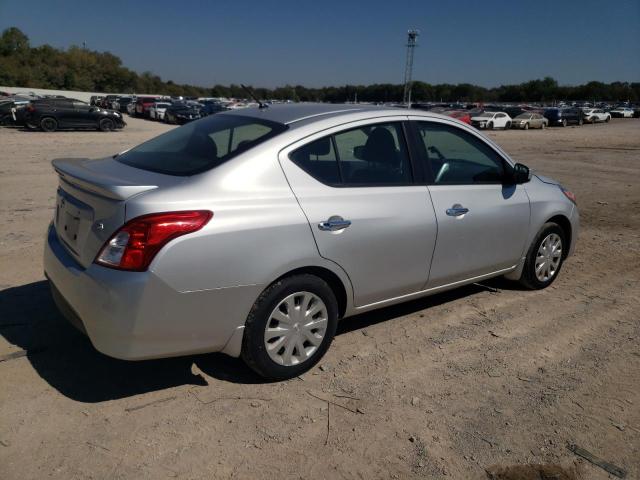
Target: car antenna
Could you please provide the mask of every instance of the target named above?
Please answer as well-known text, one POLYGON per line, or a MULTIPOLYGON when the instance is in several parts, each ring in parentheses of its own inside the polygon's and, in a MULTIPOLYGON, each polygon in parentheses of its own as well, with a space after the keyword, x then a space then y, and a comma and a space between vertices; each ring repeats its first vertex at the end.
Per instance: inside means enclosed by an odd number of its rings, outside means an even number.
POLYGON ((257 102, 260 109, 269 108, 268 104, 265 103, 257 98, 252 89, 242 84, 240 84, 241 86, 249 95, 255 102, 257 102))

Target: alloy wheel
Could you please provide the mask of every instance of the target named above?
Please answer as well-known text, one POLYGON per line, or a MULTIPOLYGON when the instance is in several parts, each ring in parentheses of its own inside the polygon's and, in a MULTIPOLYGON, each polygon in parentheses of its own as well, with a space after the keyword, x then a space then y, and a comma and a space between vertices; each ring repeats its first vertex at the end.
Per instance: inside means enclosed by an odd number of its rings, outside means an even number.
POLYGON ((311 358, 321 345, 324 339, 328 323, 328 312, 325 304, 320 297, 312 293, 303 291, 294 293, 283 299, 272 312, 267 322, 264 335, 264 344, 269 357, 278 364, 285 366, 291 366, 300 364, 311 358))
POLYGON ((562 239, 557 233, 551 233, 546 236, 539 246, 536 256, 535 265, 535 272, 537 279, 541 282, 547 282, 553 278, 557 272, 562 258, 562 239))

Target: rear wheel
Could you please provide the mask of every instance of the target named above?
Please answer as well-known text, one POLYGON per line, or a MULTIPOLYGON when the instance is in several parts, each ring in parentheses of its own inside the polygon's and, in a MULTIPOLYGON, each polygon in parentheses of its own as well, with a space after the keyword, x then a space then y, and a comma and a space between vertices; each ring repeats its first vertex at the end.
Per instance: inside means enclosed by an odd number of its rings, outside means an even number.
POLYGON ((609 116, 608 115, 605 119, 605 123, 609 123, 611 117, 609 116))
POLYGON ((507 130, 511 128, 511 122, 507 122, 505 125, 504 129, 507 130))
POLYGON ((562 126, 565 127, 567 126, 567 121, 568 120, 564 119, 562 121, 562 126))
POLYGON ((104 118, 100 120, 99 125, 99 129, 104 132, 106 132, 113 131, 115 128, 115 124, 113 120, 108 118, 104 118))
POLYGON ((48 132, 53 132, 57 130, 58 126, 58 122, 53 118, 49 117, 46 117, 40 120, 40 127, 43 131, 48 132))
POLYGON ((303 274, 284 278, 269 286, 256 301, 247 319, 244 332, 241 356, 247 365, 262 377, 280 380, 296 377, 312 367, 322 358, 330 345, 337 327, 338 307, 334 293, 325 281, 313 275, 303 274))
POLYGON ((542 122, 541 127, 541 129, 545 129, 547 125, 546 122, 542 122))
POLYGON ((552 284, 560 270, 564 259, 565 235, 561 227, 557 224, 552 222, 547 222, 541 229, 531 245, 527 254, 523 271, 519 282, 526 287, 530 289, 542 289, 552 284))

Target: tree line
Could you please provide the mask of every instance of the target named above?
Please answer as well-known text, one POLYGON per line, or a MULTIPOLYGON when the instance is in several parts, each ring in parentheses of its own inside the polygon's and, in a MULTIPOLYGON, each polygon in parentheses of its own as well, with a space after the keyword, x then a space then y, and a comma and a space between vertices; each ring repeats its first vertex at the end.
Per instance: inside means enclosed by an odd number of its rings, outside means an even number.
MULTIPOLYGON (((112 93, 145 93, 177 96, 245 98, 247 94, 240 85, 215 85, 210 88, 164 81, 157 75, 150 72, 137 73, 123 66, 120 58, 108 52, 93 51, 77 46, 72 46, 65 50, 46 45, 32 47, 27 36, 17 28, 12 27, 3 31, 0 41, 0 85, 47 89, 89 91, 112 93)), ((419 81, 414 82, 412 88, 412 101, 419 102, 548 102, 559 100, 640 101, 640 82, 617 82, 607 83, 592 81, 582 85, 572 86, 559 85, 553 78, 547 77, 518 84, 487 88, 471 84, 440 84, 434 85, 419 81)), ((254 87, 254 91, 259 98, 300 101, 347 102, 357 101, 370 102, 401 102, 403 94, 403 84, 374 84, 370 85, 350 85, 310 88, 300 85, 288 85, 272 89, 254 87)))

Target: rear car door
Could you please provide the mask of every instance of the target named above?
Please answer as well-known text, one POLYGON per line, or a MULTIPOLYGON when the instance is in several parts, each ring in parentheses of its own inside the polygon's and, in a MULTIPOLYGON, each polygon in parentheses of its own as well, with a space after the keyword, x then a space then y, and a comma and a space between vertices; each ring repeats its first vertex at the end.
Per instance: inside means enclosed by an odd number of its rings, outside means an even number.
POLYGON ((447 122, 435 121, 413 121, 416 142, 427 174, 430 179, 429 189, 438 224, 438 234, 427 287, 436 287, 507 269, 517 264, 523 254, 529 229, 530 207, 528 195, 522 185, 508 185, 504 183, 506 171, 510 168, 505 159, 478 135, 447 122))
POLYGON ((393 117, 375 121, 371 120, 331 129, 307 138, 283 150, 280 155, 280 161, 286 176, 310 224, 320 255, 336 263, 348 274, 353 286, 355 306, 363 306, 419 291, 423 288, 426 281, 436 238, 436 220, 426 187, 414 181, 416 173, 410 160, 405 137, 405 117, 393 117))
POLYGON ((89 105, 83 102, 77 101, 73 101, 73 121, 75 125, 83 127, 96 126, 97 122, 97 116, 94 109, 89 105))

